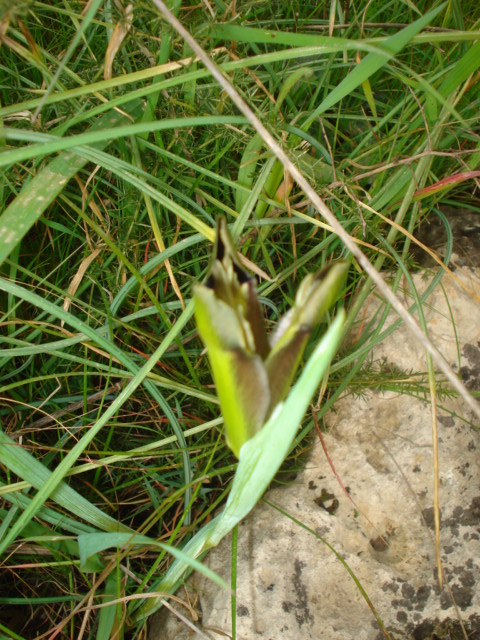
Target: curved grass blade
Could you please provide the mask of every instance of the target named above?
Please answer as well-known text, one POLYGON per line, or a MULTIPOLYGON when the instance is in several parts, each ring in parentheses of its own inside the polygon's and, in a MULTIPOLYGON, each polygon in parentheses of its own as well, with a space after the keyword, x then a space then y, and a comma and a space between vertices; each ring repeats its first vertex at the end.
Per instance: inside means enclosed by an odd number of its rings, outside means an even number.
POLYGON ((430 11, 420 18, 391 36, 380 45, 378 45, 378 52, 371 52, 335 87, 312 113, 301 128, 308 128, 310 124, 316 120, 318 116, 333 106, 367 80, 393 57, 399 53, 406 45, 444 9, 446 2, 430 11))
MULTIPOLYGON (((52 473, 43 464, 32 456, 20 445, 0 430, 0 463, 21 478, 26 480, 39 491, 48 481, 52 473)), ((68 485, 61 483, 50 497, 60 506, 100 529, 108 531, 131 531, 129 527, 119 522, 92 504, 68 485)))
MULTIPOLYGON (((4 552, 7 547, 30 521, 42 506, 46 499, 52 495, 60 484, 68 471, 88 445, 102 428, 116 413, 139 385, 143 384, 154 398, 158 400, 174 429, 181 447, 184 460, 184 470, 186 474, 186 485, 190 478, 190 469, 185 440, 182 432, 171 409, 153 384, 145 379, 147 375, 154 367, 165 351, 175 339, 191 316, 194 305, 190 304, 149 360, 139 369, 112 343, 108 342, 87 325, 73 316, 37 295, 3 279, 0 279, 0 289, 11 293, 49 312, 54 316, 64 320, 106 348, 107 352, 114 353, 133 372, 133 377, 96 423, 76 444, 49 476, 47 480, 40 488, 29 505, 14 524, 0 544, 0 554, 4 552)), ((190 493, 186 491, 186 498, 190 499, 190 493)))

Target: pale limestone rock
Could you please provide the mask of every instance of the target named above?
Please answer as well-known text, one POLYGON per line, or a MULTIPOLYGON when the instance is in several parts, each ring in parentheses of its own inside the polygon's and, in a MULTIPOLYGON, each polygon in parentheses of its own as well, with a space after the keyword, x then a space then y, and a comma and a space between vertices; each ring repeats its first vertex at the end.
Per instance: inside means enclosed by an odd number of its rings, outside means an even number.
MULTIPOLYGON (((440 494, 442 517, 442 558, 448 587, 440 593, 436 577, 432 514, 433 488, 431 406, 424 399, 388 392, 367 391, 361 399, 350 396, 339 400, 325 420, 330 430, 324 437, 334 466, 351 499, 343 492, 326 459, 320 443, 314 445, 308 463, 290 486, 272 488, 265 497, 291 515, 290 519, 266 503, 260 503, 238 529, 237 638, 243 640, 318 640, 375 640, 385 637, 360 591, 346 569, 322 538, 334 548, 358 579, 393 639, 444 637, 462 637, 449 593, 451 589, 470 638, 480 638, 480 434, 468 421, 475 422, 460 400, 451 398, 439 400, 440 494)), ((473 296, 480 295, 480 277, 468 267, 455 273, 471 291, 467 292, 446 276, 443 281, 444 292, 439 287, 424 306, 431 338, 472 389, 480 387, 480 306, 473 296), (450 312, 456 321, 461 359, 458 363, 457 345, 450 312)), ((219 640, 231 634, 230 596, 197 575, 187 581, 190 601, 198 596, 197 609, 202 615, 197 625, 206 637, 219 640)), ((374 359, 407 371, 426 371, 425 355, 402 326, 374 351, 374 359)), ((150 630, 150 640, 201 638, 163 611, 155 617, 150 630)), ((230 581, 230 537, 209 554, 206 563, 225 579, 230 581)), ((426 284, 425 277, 417 274, 414 281, 421 291, 426 284)), ((185 590, 176 594, 186 599, 185 590)))

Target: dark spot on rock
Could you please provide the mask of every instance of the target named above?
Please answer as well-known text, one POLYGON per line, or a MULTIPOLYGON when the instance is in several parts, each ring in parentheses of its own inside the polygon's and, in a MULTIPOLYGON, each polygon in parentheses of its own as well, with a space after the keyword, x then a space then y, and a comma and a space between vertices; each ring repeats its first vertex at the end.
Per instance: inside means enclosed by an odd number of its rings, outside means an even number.
POLYGON ((323 488, 320 496, 314 499, 314 501, 317 505, 325 510, 332 515, 335 515, 336 511, 337 511, 339 506, 339 502, 335 495, 323 488))
POLYGON ((405 611, 398 611, 396 617, 398 621, 399 622, 403 624, 407 622, 408 617, 405 611))
POLYGON ((460 369, 461 378, 468 390, 476 390, 478 387, 478 382, 480 378, 480 367, 472 367, 462 366, 460 369))
POLYGON ((413 606, 411 601, 408 599, 403 598, 401 599, 396 599, 392 600, 391 604, 394 609, 402 609, 406 610, 411 611, 413 610, 413 606))
POLYGON ((422 515, 425 522, 428 528, 433 529, 434 527, 434 511, 433 507, 428 507, 422 510, 422 515))
POLYGON ((417 589, 416 596, 416 604, 415 608, 419 611, 423 610, 430 596, 432 589, 430 585, 423 585, 417 589))
POLYGON ((410 584, 406 583, 402 585, 401 591, 403 596, 409 600, 413 600, 413 599, 415 595, 415 590, 413 586, 410 584))
POLYGON ((470 571, 463 571, 459 577, 460 582, 461 582, 464 587, 470 587, 474 586, 475 582, 474 574, 470 571))
POLYGON ((294 604, 292 602, 288 601, 283 601, 282 604, 282 608, 286 613, 290 613, 290 611, 294 608, 294 604))
POLYGON ((438 415, 438 420, 444 427, 449 428, 454 426, 455 422, 453 417, 449 415, 438 415))
POLYGON ((468 587, 452 585, 452 590, 453 596, 457 605, 463 610, 467 609, 471 604, 474 594, 472 589, 468 587))
POLYGON ((460 506, 456 506, 454 509, 453 514, 453 518, 457 519, 461 517, 463 513, 463 508, 460 506))
POLYGON ((247 607, 243 605, 239 605, 237 608, 237 615, 240 617, 246 617, 250 615, 248 607, 247 607))
POLYGON ((444 553, 448 555, 449 554, 451 554, 454 550, 453 546, 449 545, 446 545, 444 548, 444 553))
POLYGON ((417 464, 417 465, 414 466, 413 471, 414 473, 418 473, 421 472, 421 466, 417 464))
POLYGON ((428 638, 430 638, 434 631, 434 624, 429 620, 424 620, 413 630, 412 637, 413 640, 425 640, 428 638))
POLYGON ((459 473, 464 477, 468 476, 467 475, 468 470, 469 466, 470 466, 468 462, 465 463, 459 467, 458 468, 459 473))
POLYGON ((473 440, 469 442, 467 447, 468 451, 474 451, 476 450, 476 446, 473 440))
MULTIPOLYGON (((451 585, 451 592, 457 606, 462 610, 467 609, 471 604, 473 597, 473 590, 468 587, 464 587, 457 584, 451 585)), ((452 606, 450 595, 445 591, 443 591, 440 596, 440 602, 441 608, 445 610, 452 606)))
POLYGON ((384 583, 383 587, 382 585, 382 589, 385 593, 387 591, 392 591, 393 593, 397 593, 399 588, 398 584, 395 583, 395 582, 392 582, 388 583, 384 583))
POLYGON ((472 364, 480 366, 480 349, 476 346, 470 343, 466 343, 463 348, 464 354, 472 364))
POLYGON ((462 525, 467 526, 478 525, 480 521, 480 496, 475 496, 472 500, 469 507, 465 510, 461 522, 462 525))
POLYGON ((314 619, 309 610, 308 593, 306 586, 302 578, 303 569, 306 567, 306 563, 296 558, 294 564, 295 570, 292 582, 296 594, 295 611, 295 618, 300 628, 304 623, 313 622, 314 619))
POLYGON ((266 591, 270 591, 270 592, 274 590, 275 585, 276 584, 272 583, 266 588, 266 591))
POLYGON ((411 584, 405 583, 406 584, 402 584, 402 595, 405 599, 405 603, 406 601, 408 603, 407 608, 410 612, 411 611, 413 607, 412 608, 413 601, 415 597, 415 589, 413 588, 411 584))
POLYGON ((310 480, 308 484, 308 489, 310 490, 314 490, 318 487, 317 486, 314 482, 315 481, 310 480))
POLYGON ((386 551, 388 548, 388 542, 386 538, 386 537, 379 535, 378 537, 374 539, 370 539, 369 543, 375 551, 382 552, 386 551))

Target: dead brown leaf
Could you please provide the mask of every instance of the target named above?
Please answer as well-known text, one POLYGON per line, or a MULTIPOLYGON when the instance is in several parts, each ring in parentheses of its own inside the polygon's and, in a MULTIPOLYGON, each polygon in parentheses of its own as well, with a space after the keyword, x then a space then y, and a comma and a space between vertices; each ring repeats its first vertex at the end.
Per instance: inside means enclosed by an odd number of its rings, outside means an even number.
POLYGON ((104 79, 106 80, 111 79, 114 59, 120 48, 126 36, 131 28, 133 20, 133 5, 129 4, 125 9, 123 19, 116 24, 108 45, 105 57, 104 79))

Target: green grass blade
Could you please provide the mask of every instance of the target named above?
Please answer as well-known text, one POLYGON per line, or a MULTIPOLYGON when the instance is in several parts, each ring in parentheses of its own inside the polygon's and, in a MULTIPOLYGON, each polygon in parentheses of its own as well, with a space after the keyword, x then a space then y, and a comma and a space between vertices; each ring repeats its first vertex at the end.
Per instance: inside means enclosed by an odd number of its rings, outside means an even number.
MULTIPOLYGON (((21 446, 0 430, 0 463, 34 487, 39 490, 49 482, 52 474, 44 465, 33 457, 21 446)), ((64 483, 60 483, 50 497, 60 506, 98 528, 107 531, 115 531, 119 529, 125 531, 130 531, 130 528, 121 523, 90 503, 73 489, 64 483)))
POLYGON ((81 566, 88 566, 94 556, 107 549, 114 548, 120 549, 137 546, 154 548, 158 550, 165 550, 180 561, 186 563, 192 568, 199 571, 212 580, 219 586, 224 589, 228 589, 227 583, 211 570, 204 566, 193 558, 189 557, 185 552, 143 535, 120 532, 112 532, 110 533, 91 533, 78 536, 78 540, 81 564, 81 566))
MULTIPOLYGON (((50 475, 47 480, 40 488, 28 507, 21 515, 0 544, 0 555, 5 550, 42 506, 46 499, 53 494, 62 481, 65 475, 88 445, 102 428, 115 414, 139 385, 144 384, 155 398, 159 396, 156 388, 149 387, 149 381, 145 380, 146 376, 154 367, 165 351, 172 343, 191 316, 193 305, 189 305, 160 345, 141 369, 133 367, 134 374, 132 379, 107 409, 97 422, 76 444, 50 475)), ((36 295, 17 286, 7 281, 0 279, 0 288, 16 295, 64 320, 79 330, 92 335, 97 342, 106 345, 108 352, 116 351, 124 361, 126 356, 112 344, 94 333, 90 327, 66 312, 36 295)), ((168 406, 160 396, 163 408, 172 423, 176 423, 175 417, 168 406)), ((177 436, 181 445, 185 447, 185 441, 181 430, 177 424, 177 436)), ((185 467, 186 473, 190 474, 188 458, 185 467)), ((187 456, 184 448, 183 455, 187 456)))
MULTIPOLYGON (((122 124, 119 119, 117 126, 108 126, 105 121, 103 128, 99 126, 92 130, 78 135, 62 137, 24 132, 15 129, 5 128, 3 132, 7 140, 45 140, 40 143, 30 145, 7 151, 0 155, 0 167, 11 165, 31 159, 35 159, 64 150, 105 143, 105 145, 110 141, 143 133, 156 132, 188 127, 198 127, 222 124, 240 125, 247 122, 243 116, 198 116, 200 117, 166 119, 161 121, 143 122, 132 124, 122 124)), ((81 154, 81 148, 77 153, 81 154)), ((113 112, 118 116, 117 112, 113 112)))
POLYGON ((410 42, 412 38, 431 22, 445 7, 444 3, 427 13, 412 24, 405 27, 378 46, 378 52, 370 53, 339 83, 327 96, 308 118, 302 128, 307 128, 316 118, 351 93, 396 55, 410 42))
POLYGON ((456 62, 443 81, 439 89, 439 93, 444 97, 447 97, 458 88, 460 84, 466 81, 470 75, 474 73, 480 66, 480 40, 473 44, 462 58, 456 62))
POLYGON ((292 33, 285 31, 280 31, 227 24, 215 24, 212 30, 212 36, 223 40, 247 43, 259 43, 297 47, 306 47, 310 46, 321 47, 325 47, 328 52, 331 52, 333 47, 343 51, 350 45, 355 46, 352 42, 345 38, 333 37, 301 33, 292 33))
MULTIPOLYGON (((46 166, 26 185, 15 199, 5 210, 0 218, 0 265, 65 187, 71 178, 86 164, 87 160, 79 155, 69 152, 64 152, 54 159, 46 166)), ((113 111, 100 119, 92 127, 90 134, 93 143, 103 129, 117 126, 128 118, 123 115, 113 111)), ((130 105, 129 112, 133 117, 137 117, 141 112, 141 102, 136 102, 130 105)), ((25 149, 20 149, 13 152, 4 152, 0 154, 0 158, 4 160, 12 153, 22 155, 25 149)), ((94 146, 105 147, 109 139, 104 139, 94 146)))
POLYGON ((119 640, 123 639, 123 633, 118 627, 117 630, 121 635, 116 634, 112 636, 116 621, 121 622, 121 604, 115 601, 118 599, 122 586, 117 571, 113 571, 108 577, 105 583, 101 600, 102 607, 99 614, 97 631, 96 636, 99 640, 109 639, 113 637, 119 640), (114 603, 109 606, 105 606, 110 602, 114 603))

